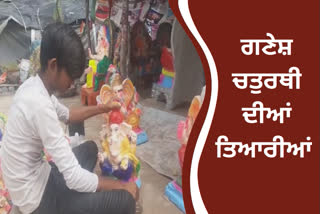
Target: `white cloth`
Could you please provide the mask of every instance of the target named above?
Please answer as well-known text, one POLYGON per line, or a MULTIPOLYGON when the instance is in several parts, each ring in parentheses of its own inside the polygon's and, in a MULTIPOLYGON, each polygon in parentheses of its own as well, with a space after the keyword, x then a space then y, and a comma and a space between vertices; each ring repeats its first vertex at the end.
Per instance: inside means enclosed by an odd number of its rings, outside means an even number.
POLYGON ((41 152, 45 148, 48 153, 57 166, 59 170, 63 175, 67 185, 71 189, 81 192, 95 192, 98 184, 98 176, 82 168, 81 168, 69 145, 59 121, 68 121, 69 115, 69 110, 64 106, 58 102, 57 98, 50 96, 38 75, 30 78, 21 85, 17 91, 10 110, 1 149, 1 164, 4 181, 8 189, 14 204, 19 207, 22 213, 31 213, 38 207, 47 183, 51 168, 48 162, 42 160, 42 156, 41 152))

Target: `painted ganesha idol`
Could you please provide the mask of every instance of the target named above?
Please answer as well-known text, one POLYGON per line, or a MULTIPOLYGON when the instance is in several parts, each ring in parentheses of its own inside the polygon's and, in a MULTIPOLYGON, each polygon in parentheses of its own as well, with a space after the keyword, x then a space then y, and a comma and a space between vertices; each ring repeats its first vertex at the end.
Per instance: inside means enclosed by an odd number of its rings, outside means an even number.
POLYGON ((121 104, 121 108, 110 112, 104 115, 105 122, 102 127, 100 134, 103 149, 103 153, 99 154, 99 160, 102 174, 106 176, 111 176, 124 181, 134 180, 139 176, 140 162, 136 156, 136 145, 138 144, 145 143, 148 139, 146 133, 139 127, 141 111, 137 106, 138 102, 138 95, 130 79, 126 79, 122 81, 119 73, 114 72, 106 82, 109 83, 102 86, 100 93, 100 99, 102 103, 108 103, 112 98, 121 104))
POLYGON ((181 144, 181 146, 178 152, 179 159, 181 168, 183 165, 184 156, 186 148, 186 147, 188 140, 190 134, 195 121, 201 108, 205 94, 205 87, 203 87, 202 92, 200 96, 199 95, 194 97, 189 108, 188 113, 187 119, 184 121, 180 121, 177 131, 177 137, 181 144))

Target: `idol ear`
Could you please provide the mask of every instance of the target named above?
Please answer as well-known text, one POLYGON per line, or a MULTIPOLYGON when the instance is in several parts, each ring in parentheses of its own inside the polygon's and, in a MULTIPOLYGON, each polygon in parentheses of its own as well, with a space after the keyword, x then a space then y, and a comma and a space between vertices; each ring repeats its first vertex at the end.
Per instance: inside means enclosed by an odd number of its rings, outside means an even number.
POLYGON ((112 98, 113 98, 114 95, 112 90, 110 86, 106 84, 105 85, 104 84, 100 90, 100 98, 102 103, 104 104, 108 103, 108 101, 112 98))
POLYGON ((135 89, 133 85, 133 84, 130 79, 126 79, 122 82, 124 98, 125 102, 125 106, 127 107, 133 99, 135 91, 135 89))

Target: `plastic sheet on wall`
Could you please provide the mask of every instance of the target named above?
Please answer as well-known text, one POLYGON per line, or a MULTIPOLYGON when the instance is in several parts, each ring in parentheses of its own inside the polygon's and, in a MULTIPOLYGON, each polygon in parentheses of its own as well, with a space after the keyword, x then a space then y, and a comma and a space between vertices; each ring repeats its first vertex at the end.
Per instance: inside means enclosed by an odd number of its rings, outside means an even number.
MULTIPOLYGON (((0 1, 0 23, 1 23, 11 17, 16 21, 22 26, 26 28, 30 28, 39 29, 44 28, 48 24, 53 22, 53 16, 56 5, 56 0, 12 0, 10 1, 0 1)), ((65 23, 71 23, 77 20, 85 18, 85 1, 81 1, 75 0, 61 0, 61 7, 65 23)))
POLYGON ((31 34, 30 30, 25 31, 24 28, 15 22, 11 20, 12 21, 9 21, 7 26, 4 30, 0 35, 0 65, 5 66, 16 65, 19 63, 16 61, 22 58, 29 58, 27 57, 31 54, 30 52, 31 38, 31 34))
MULTIPOLYGON (((56 5, 56 0, 18 0, 10 1, 0 1, 0 65, 5 66, 13 64, 17 64, 17 60, 24 58, 29 58, 32 49, 31 44, 31 29, 36 29, 41 30, 48 24, 54 22, 53 16, 56 5)), ((61 7, 64 19, 64 22, 69 24, 74 23, 78 20, 85 19, 85 0, 82 5, 78 0, 61 0, 61 7)))

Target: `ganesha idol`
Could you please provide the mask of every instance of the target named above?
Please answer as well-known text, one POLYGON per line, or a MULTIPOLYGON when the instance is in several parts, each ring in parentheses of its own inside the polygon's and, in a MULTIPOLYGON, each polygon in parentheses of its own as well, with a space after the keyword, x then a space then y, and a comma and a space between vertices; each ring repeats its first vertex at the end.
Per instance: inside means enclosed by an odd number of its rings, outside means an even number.
POLYGON ((121 180, 127 181, 138 176, 140 167, 140 163, 135 154, 137 144, 145 143, 148 139, 146 133, 139 127, 141 111, 137 106, 138 102, 138 96, 132 83, 128 78, 122 81, 119 73, 115 72, 108 77, 110 78, 106 81, 108 84, 103 85, 100 91, 99 99, 101 103, 108 103, 111 99, 120 103, 122 107, 118 110, 114 110, 108 113, 104 114, 105 123, 102 128, 101 137, 103 153, 99 155, 99 160, 103 175, 113 176, 121 180))
MULTIPOLYGON (((1 173, 2 174, 0 171, 0 214, 5 214, 10 213, 11 207, 10 203, 9 203, 11 199, 8 190, 7 191, 6 187, 3 182, 3 181, 1 173)), ((0 170, 1 172, 1 168, 0 170)))
POLYGON ((139 99, 138 93, 136 91, 134 86, 130 79, 126 79, 122 81, 122 77, 121 76, 114 65, 109 65, 108 73, 105 80, 106 84, 101 87, 100 94, 100 99, 102 103, 107 103, 110 98, 112 97, 122 105, 119 111, 113 111, 109 113, 104 115, 107 125, 110 121, 110 119, 115 120, 122 120, 131 126, 133 130, 137 135, 137 145, 143 144, 149 140, 145 132, 140 127, 140 123, 141 109, 137 107, 139 99))
POLYGON ((186 120, 184 121, 180 121, 177 131, 177 137, 181 144, 181 146, 178 152, 180 164, 181 168, 183 165, 184 156, 185 152, 187 143, 193 126, 202 105, 205 93, 205 87, 203 87, 202 92, 200 96, 195 96, 192 101, 188 111, 188 115, 186 120))
POLYGON ((124 122, 122 122, 119 124, 113 122, 108 126, 104 125, 103 129, 101 133, 103 153, 99 153, 99 159, 101 170, 103 175, 108 176, 112 176, 123 181, 127 181, 134 180, 139 176, 140 167, 140 163, 135 154, 136 152, 136 144, 137 136, 130 125, 124 122))

